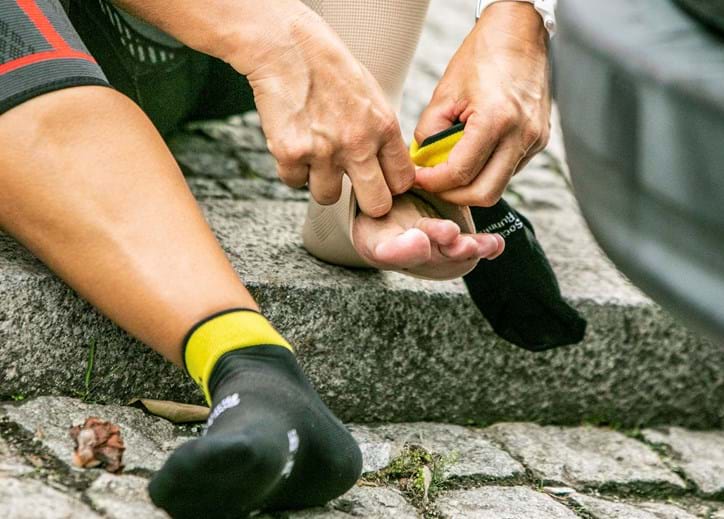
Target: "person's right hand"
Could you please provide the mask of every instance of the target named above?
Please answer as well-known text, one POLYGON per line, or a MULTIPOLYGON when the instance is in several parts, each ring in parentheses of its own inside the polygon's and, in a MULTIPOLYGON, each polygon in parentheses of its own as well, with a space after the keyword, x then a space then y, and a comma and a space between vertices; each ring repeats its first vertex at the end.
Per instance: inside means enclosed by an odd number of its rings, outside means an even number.
MULTIPOLYGON (((343 171, 350 176, 361 211, 376 218, 387 213, 392 206, 392 196, 407 191, 414 182, 415 170, 402 137, 399 124, 379 85, 369 72, 351 53, 333 30, 318 16, 299 2, 299 9, 276 18, 277 25, 257 48, 254 56, 255 66, 247 73, 270 151, 278 162, 278 172, 281 179, 291 187, 303 187, 307 182, 312 195, 317 202, 326 205, 336 202, 340 196, 343 171)), ((247 54, 243 62, 250 62, 247 54)), ((233 58, 228 60, 234 66, 233 58)))

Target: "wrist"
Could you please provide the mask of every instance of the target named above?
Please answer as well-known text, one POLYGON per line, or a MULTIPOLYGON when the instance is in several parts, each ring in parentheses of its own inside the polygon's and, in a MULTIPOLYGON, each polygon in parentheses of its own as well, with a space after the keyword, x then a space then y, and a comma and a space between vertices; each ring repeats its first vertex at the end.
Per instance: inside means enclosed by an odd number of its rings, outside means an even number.
POLYGON ((240 73, 245 74, 259 65, 271 48, 284 46, 292 27, 301 19, 314 13, 299 0, 275 0, 271 2, 263 2, 256 0, 209 0, 202 2, 195 0, 176 0, 172 3, 165 0, 112 0, 116 5, 176 38, 190 48, 228 62, 234 66, 240 73))
POLYGON ((548 49, 549 35, 543 20, 532 4, 526 2, 508 1, 501 1, 490 5, 483 11, 473 30, 482 36, 490 43, 490 35, 495 33, 494 46, 506 47, 511 50, 518 50, 527 53, 538 51, 546 53, 548 49))
POLYGON ((272 6, 261 2, 249 3, 249 9, 236 9, 233 17, 222 22, 209 40, 210 44, 206 49, 196 49, 218 58, 230 64, 241 74, 248 76, 256 70, 274 60, 276 56, 295 54, 297 44, 302 40, 312 19, 317 16, 299 0, 272 2, 272 6))

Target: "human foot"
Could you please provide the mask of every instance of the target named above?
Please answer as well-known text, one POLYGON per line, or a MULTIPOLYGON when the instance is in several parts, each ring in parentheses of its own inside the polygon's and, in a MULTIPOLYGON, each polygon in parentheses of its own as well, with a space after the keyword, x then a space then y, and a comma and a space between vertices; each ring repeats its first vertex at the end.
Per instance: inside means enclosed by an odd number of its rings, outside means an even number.
POLYGON ((472 270, 480 259, 493 259, 503 252, 505 240, 498 234, 464 234, 455 222, 440 218, 432 206, 412 192, 394 198, 392 210, 385 217, 373 218, 361 213, 356 216, 352 229, 354 247, 358 254, 372 266, 385 270, 400 270, 415 276, 436 279, 449 279, 461 276, 472 270))
POLYGON ((206 517, 237 519, 260 509, 271 510, 290 509, 321 505, 345 492, 355 483, 361 472, 361 454, 356 442, 344 426, 323 403, 302 372, 291 350, 283 339, 275 340, 272 334, 267 333, 262 345, 242 347, 228 351, 228 345, 239 342, 231 337, 262 337, 267 326, 263 317, 250 311, 233 311, 214 318, 198 327, 189 340, 185 356, 190 373, 212 397, 212 409, 204 437, 185 444, 176 450, 150 483, 149 491, 154 503, 167 511, 174 519, 206 517), (221 356, 218 361, 204 360, 207 366, 214 365, 207 378, 197 373, 209 373, 206 367, 195 370, 189 355, 198 355, 193 349, 208 358, 221 356))

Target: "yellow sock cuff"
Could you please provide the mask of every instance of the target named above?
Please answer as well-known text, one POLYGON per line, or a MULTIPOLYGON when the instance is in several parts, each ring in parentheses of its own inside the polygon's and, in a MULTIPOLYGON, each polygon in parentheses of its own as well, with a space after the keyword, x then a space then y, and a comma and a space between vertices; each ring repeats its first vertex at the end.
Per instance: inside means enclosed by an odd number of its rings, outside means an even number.
POLYGON ((213 370, 218 360, 226 353, 247 347, 263 345, 274 345, 284 347, 293 352, 293 348, 274 328, 264 316, 255 311, 247 309, 232 309, 211 316, 194 326, 188 333, 184 342, 184 361, 186 369, 194 381, 201 387, 209 404, 211 404, 211 397, 208 385, 213 370))
POLYGON ((410 148, 410 155, 415 165, 422 167, 431 167, 447 161, 450 153, 455 145, 459 142, 464 133, 460 125, 450 128, 451 132, 445 131, 432 137, 433 141, 429 143, 425 140, 422 147, 413 139, 410 148))

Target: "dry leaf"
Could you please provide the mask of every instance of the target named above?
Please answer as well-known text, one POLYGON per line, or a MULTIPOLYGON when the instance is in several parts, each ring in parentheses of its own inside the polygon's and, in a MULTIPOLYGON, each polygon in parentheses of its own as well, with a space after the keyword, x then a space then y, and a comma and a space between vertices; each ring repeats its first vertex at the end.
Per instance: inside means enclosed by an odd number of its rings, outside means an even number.
POLYGON ((69 433, 75 444, 72 461, 75 466, 83 468, 89 468, 101 466, 109 472, 114 473, 120 472, 123 468, 122 459, 125 448, 119 426, 110 422, 94 417, 88 417, 82 425, 70 427, 69 433))
POLYGON ((140 407, 152 414, 166 419, 174 423, 180 423, 203 422, 207 420, 209 413, 209 407, 207 407, 164 400, 140 399, 135 399, 128 404, 131 406, 140 407))

